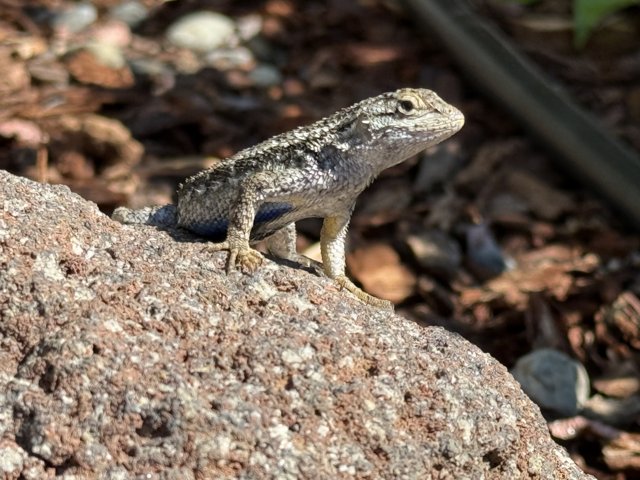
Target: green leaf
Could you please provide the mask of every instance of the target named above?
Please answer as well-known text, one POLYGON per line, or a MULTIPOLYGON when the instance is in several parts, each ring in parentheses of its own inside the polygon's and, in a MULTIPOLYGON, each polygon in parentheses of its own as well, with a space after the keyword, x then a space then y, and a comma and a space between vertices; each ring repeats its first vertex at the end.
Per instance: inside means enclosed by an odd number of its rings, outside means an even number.
POLYGON ((640 3, 640 0, 574 0, 573 8, 574 22, 574 43, 577 48, 583 48, 595 26, 599 24, 603 18, 614 12, 640 3))

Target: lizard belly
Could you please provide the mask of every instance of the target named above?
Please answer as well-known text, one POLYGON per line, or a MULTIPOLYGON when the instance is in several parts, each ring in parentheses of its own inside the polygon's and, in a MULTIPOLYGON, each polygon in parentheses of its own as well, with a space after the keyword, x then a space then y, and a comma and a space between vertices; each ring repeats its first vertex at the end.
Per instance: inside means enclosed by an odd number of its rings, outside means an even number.
POLYGON ((268 202, 261 205, 255 217, 250 239, 253 241, 257 241, 267 237, 294 221, 295 213, 294 205, 288 203, 268 202))
MULTIPOLYGON (((261 205, 254 218, 254 223, 251 235, 251 240, 258 240, 266 237, 285 226, 291 222, 287 218, 294 208, 290 203, 284 203, 268 202, 261 205)), ((199 235, 213 240, 217 240, 221 241, 225 239, 229 227, 228 211, 223 215, 207 215, 204 210, 202 215, 198 215, 194 218, 190 218, 188 222, 181 222, 181 226, 199 235)))

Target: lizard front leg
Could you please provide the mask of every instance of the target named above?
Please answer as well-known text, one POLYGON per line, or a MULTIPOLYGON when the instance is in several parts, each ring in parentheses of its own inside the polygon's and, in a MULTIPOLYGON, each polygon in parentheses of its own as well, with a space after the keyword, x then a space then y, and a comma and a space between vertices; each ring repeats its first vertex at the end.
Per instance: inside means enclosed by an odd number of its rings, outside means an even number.
POLYGON ((345 243, 348 225, 352 210, 352 208, 343 214, 325 218, 321 232, 321 251, 324 271, 330 278, 335 279, 339 286, 347 290, 364 302, 368 304, 384 308, 394 308, 391 302, 374 297, 368 294, 354 284, 345 274, 345 243))
POLYGON ((239 187, 236 201, 230 214, 226 240, 220 243, 208 245, 208 250, 213 251, 229 250, 229 256, 227 260, 226 268, 227 274, 236 267, 248 273, 254 272, 261 264, 263 260, 262 254, 250 246, 250 237, 257 209, 264 198, 270 185, 273 181, 270 175, 260 173, 241 183, 239 187))

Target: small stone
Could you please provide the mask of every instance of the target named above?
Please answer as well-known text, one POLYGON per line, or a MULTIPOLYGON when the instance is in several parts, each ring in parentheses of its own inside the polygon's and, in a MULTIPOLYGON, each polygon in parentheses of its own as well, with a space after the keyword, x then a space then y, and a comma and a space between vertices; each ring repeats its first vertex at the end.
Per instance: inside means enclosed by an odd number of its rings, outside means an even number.
POLYGON ((236 47, 234 48, 219 48, 207 54, 205 58, 205 62, 216 69, 224 71, 238 68, 248 70, 251 65, 255 63, 255 59, 252 52, 248 49, 244 47, 236 47))
POLYGON ((483 223, 483 224, 469 226, 466 232, 467 256, 467 265, 477 278, 484 281, 495 277, 506 271, 515 267, 515 262, 510 258, 504 255, 488 225, 483 223))
POLYGON ((57 59, 51 52, 49 52, 34 59, 27 64, 28 71, 31 77, 41 82, 63 85, 67 84, 69 80, 69 74, 67 70, 57 59))
POLYGON ((239 18, 237 21, 238 34, 242 40, 246 41, 251 39, 257 35, 262 31, 262 26, 263 22, 261 16, 257 14, 252 14, 239 18))
POLYGON ((80 32, 95 22, 98 17, 98 13, 96 7, 90 3, 80 3, 54 16, 52 23, 54 28, 67 30, 73 33, 80 32))
POLYGON ((147 18, 148 14, 148 9, 142 4, 136 1, 126 1, 116 6, 110 12, 112 17, 125 23, 131 27, 134 27, 147 18))
POLYGON ((550 410, 566 417, 574 416, 582 409, 589 397, 589 377, 583 365, 561 352, 550 349, 539 349, 521 357, 513 368, 511 372, 527 395, 542 408, 550 410))
POLYGON ((260 64, 249 73, 249 78, 255 86, 262 87, 270 87, 276 85, 280 85, 282 82, 282 76, 279 70, 274 66, 267 64, 260 64))
POLYGON ((108 44, 120 47, 127 47, 131 42, 132 37, 130 27, 125 23, 118 20, 110 20, 93 28, 91 33, 93 41, 104 44, 108 44))
POLYGON ((122 68, 127 64, 121 49, 116 45, 108 43, 96 42, 91 42, 85 46, 85 49, 93 55, 99 63, 109 68, 118 69, 122 68))
POLYGON ((201 11, 189 14, 182 17, 172 24, 169 28, 166 35, 169 42, 176 46, 199 52, 209 52, 231 42, 235 33, 235 23, 229 18, 225 16, 214 12, 201 11))
POLYGON ((167 65, 161 61, 153 58, 141 58, 139 59, 132 59, 130 63, 132 70, 137 74, 147 75, 151 76, 155 76, 170 73, 171 71, 167 65))

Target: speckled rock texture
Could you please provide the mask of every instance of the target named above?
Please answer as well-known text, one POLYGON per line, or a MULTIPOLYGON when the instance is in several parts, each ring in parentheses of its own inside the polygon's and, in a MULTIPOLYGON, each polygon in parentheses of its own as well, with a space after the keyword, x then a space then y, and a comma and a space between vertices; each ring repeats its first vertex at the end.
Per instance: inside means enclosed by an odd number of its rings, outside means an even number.
POLYGON ((456 335, 438 328, 422 328, 394 314, 365 306, 327 281, 304 271, 268 261, 255 276, 222 273, 225 254, 207 252, 202 243, 148 227, 119 225, 65 187, 41 185, 0 171, 0 479, 90 478, 111 479, 356 479, 589 479, 550 438, 541 415, 502 365, 456 335))

